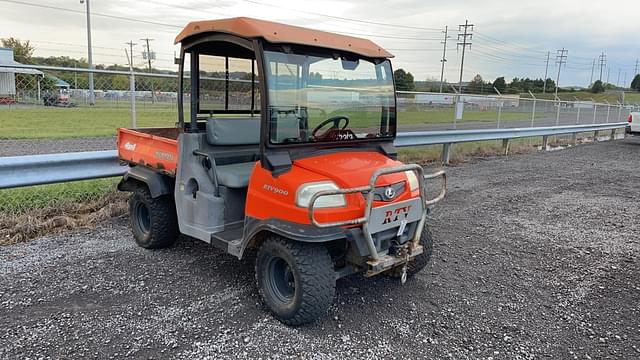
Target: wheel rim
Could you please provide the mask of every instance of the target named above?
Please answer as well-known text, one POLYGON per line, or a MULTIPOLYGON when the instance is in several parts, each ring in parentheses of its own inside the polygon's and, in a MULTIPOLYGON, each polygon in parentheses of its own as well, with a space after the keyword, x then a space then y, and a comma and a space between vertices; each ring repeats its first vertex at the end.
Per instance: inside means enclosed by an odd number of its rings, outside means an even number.
POLYGON ((284 304, 288 304, 292 302, 295 294, 295 278, 291 268, 288 263, 284 259, 277 257, 272 257, 267 265, 267 277, 266 275, 267 288, 273 299, 284 304))
POLYGON ((136 224, 139 229, 142 233, 148 234, 150 231, 151 224, 149 211, 147 206, 143 203, 138 203, 135 208, 135 212, 136 224))

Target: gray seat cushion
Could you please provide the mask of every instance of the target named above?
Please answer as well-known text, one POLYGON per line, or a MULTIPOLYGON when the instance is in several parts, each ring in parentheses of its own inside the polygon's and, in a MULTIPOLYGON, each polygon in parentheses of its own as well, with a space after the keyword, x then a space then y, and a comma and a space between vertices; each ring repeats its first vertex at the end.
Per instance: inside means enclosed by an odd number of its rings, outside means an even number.
POLYGON ((206 126, 206 138, 208 143, 215 146, 228 145, 255 145, 259 144, 260 138, 260 117, 250 117, 248 118, 208 118, 206 126))
POLYGON ((255 165, 255 162, 246 162, 244 163, 239 163, 226 165, 216 166, 217 177, 219 184, 230 188, 240 188, 247 187, 248 185, 251 174, 255 165))

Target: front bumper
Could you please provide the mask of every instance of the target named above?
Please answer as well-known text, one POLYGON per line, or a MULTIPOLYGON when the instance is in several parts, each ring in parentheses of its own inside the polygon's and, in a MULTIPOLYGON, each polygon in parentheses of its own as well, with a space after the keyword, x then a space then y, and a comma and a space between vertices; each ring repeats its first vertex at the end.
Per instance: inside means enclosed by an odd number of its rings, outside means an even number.
POLYGON ((433 206, 445 197, 447 180, 445 171, 441 171, 431 174, 425 175, 421 166, 414 164, 395 167, 380 169, 375 172, 371 177, 368 185, 362 187, 322 191, 312 196, 308 208, 309 217, 311 224, 319 228, 328 228, 361 225, 361 229, 368 252, 367 269, 365 276, 372 276, 408 262, 423 252, 423 248, 420 244, 420 239, 425 223, 428 209, 433 206), (416 172, 420 191, 420 201, 417 202, 413 199, 397 203, 392 203, 387 206, 396 208, 392 210, 373 208, 375 184, 380 176, 401 172, 412 171, 416 172), (320 197, 326 196, 351 194, 352 193, 361 193, 366 194, 366 203, 365 212, 363 217, 344 221, 327 223, 319 223, 314 216, 314 205, 320 197), (387 230, 397 224, 399 226, 398 235, 402 233, 407 225, 414 225, 413 236, 398 254, 391 255, 378 252, 374 239, 375 234, 387 230), (432 199, 427 199, 425 187, 425 180, 442 177, 441 189, 439 195, 432 199), (381 212, 393 214, 390 220, 393 224, 384 224, 380 222, 381 212))

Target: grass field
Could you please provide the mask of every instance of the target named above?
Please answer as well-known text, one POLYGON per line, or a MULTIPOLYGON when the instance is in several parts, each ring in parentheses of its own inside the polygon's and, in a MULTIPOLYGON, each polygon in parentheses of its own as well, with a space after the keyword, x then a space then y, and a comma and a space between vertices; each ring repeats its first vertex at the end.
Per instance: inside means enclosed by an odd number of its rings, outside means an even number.
MULTIPOLYGON (((66 138, 81 137, 99 137, 114 136, 118 127, 130 127, 131 121, 129 106, 58 108, 35 107, 12 107, 0 108, 0 139, 66 138)), ((177 112, 175 107, 171 105, 149 105, 137 108, 137 127, 173 127, 177 119, 177 112)), ((400 111, 398 115, 399 123, 404 125, 411 124, 450 123, 455 115, 452 109, 426 109, 422 111, 400 111)), ((463 121, 494 122, 497 118, 497 111, 465 111, 463 121)), ((523 120, 531 119, 527 113, 503 111, 502 121, 523 120)))
MULTIPOLYGON (((596 94, 586 91, 559 93, 558 96, 561 100, 572 101, 576 99, 583 101, 591 101, 592 99, 599 103, 604 103, 607 101, 612 104, 616 104, 616 102, 621 101, 620 93, 608 93, 596 94)), ((625 104, 640 104, 640 92, 625 92, 625 104)), ((554 93, 548 93, 544 94, 538 93, 533 95, 537 98, 554 100, 554 93)), ((528 95, 522 94, 523 97, 529 97, 528 95)))

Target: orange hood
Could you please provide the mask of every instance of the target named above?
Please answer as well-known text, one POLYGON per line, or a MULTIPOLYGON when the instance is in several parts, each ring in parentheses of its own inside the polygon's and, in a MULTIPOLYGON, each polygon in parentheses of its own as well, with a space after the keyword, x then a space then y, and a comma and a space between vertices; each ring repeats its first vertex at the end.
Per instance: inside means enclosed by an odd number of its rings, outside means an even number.
MULTIPOLYGON (((342 152, 338 153, 317 156, 294 161, 294 165, 326 177, 332 180, 341 188, 347 188, 363 186, 368 184, 373 173, 379 169, 402 165, 399 161, 393 160, 377 152, 342 152)), ((381 186, 388 185, 406 180, 406 176, 402 173, 398 173, 381 176, 376 185, 381 186)))

